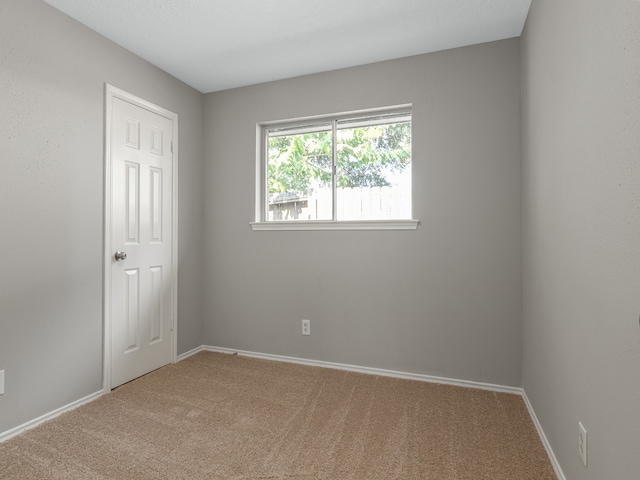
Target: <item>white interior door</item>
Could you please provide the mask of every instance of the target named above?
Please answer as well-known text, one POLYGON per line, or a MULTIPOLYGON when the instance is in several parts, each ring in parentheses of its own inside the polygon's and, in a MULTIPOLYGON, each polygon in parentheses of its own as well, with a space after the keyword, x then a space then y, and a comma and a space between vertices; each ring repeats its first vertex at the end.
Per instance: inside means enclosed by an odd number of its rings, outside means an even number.
POLYGON ((111 177, 111 219, 109 244, 111 249, 109 266, 110 270, 110 337, 111 377, 108 385, 113 388, 174 361, 174 328, 175 278, 173 252, 174 230, 173 205, 174 201, 173 182, 174 170, 173 147, 174 123, 172 119, 116 96, 111 99, 111 117, 109 141, 111 177))

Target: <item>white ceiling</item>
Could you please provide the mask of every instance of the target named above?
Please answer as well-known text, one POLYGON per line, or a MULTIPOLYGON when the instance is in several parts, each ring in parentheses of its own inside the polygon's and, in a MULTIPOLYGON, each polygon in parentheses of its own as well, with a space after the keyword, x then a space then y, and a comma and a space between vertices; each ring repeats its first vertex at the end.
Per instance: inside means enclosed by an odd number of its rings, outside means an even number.
POLYGON ((532 0, 44 0, 51 5, 200 91, 205 93, 347 67, 520 36, 532 0))

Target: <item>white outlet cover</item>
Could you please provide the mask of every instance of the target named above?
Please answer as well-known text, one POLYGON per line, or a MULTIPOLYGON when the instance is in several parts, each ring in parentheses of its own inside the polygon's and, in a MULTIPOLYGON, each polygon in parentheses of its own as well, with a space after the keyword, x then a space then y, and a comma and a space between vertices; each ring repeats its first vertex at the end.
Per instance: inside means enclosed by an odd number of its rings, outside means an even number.
POLYGON ((584 465, 587 466, 587 431, 580 421, 579 424, 579 444, 578 446, 580 458, 581 458, 584 465))
POLYGON ((311 334, 310 329, 310 320, 303 319, 302 322, 302 335, 309 335, 311 334))

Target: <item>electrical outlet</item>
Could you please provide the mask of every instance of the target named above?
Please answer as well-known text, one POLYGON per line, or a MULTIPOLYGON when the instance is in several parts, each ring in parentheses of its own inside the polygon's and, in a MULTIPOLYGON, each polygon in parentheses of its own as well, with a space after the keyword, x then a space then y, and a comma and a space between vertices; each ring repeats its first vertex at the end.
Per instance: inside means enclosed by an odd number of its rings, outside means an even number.
POLYGON ((4 394, 4 386, 5 372, 6 371, 2 370, 0 372, 0 395, 4 394))
POLYGON ((302 335, 311 335, 310 326, 311 321, 306 319, 303 319, 302 322, 302 335))
POLYGON ((585 467, 587 466, 587 432, 581 422, 578 423, 579 427, 579 454, 585 467))

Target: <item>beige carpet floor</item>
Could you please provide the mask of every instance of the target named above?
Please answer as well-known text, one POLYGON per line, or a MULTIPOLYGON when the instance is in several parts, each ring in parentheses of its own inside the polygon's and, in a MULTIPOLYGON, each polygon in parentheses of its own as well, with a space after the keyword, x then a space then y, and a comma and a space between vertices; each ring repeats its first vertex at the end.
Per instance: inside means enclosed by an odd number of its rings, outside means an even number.
POLYGON ((516 395, 347 372, 215 353, 203 352, 129 383, 96 400, 0 444, 0 479, 57 479, 276 479, 299 480, 324 479, 433 479, 550 480, 556 478, 521 397, 516 395))

